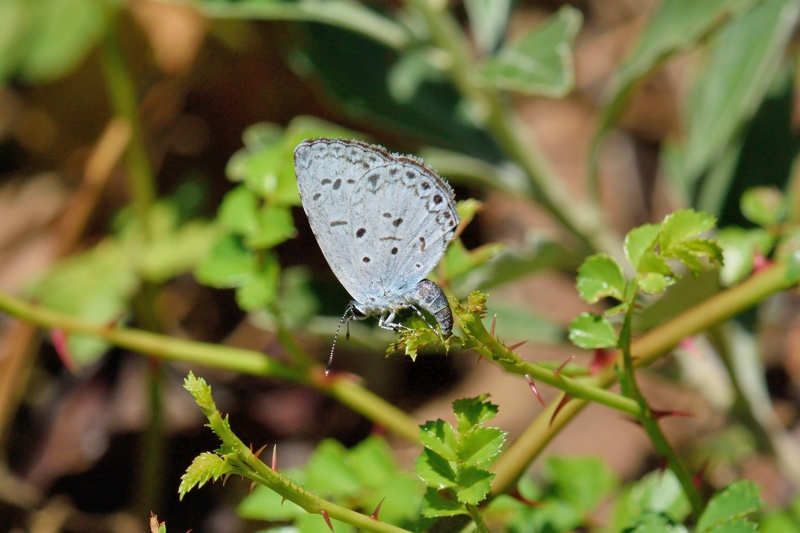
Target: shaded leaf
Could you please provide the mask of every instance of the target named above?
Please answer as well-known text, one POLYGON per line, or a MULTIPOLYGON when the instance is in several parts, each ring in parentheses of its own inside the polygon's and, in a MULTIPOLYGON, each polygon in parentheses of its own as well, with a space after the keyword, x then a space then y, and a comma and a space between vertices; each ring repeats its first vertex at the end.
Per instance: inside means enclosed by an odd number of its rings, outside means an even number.
POLYGON ((595 303, 604 297, 612 297, 622 302, 624 298, 626 283, 621 267, 614 259, 604 254, 597 254, 586 259, 579 269, 576 285, 582 299, 590 303, 595 303))
POLYGON ((589 349, 613 347, 617 345, 617 334, 615 330, 608 320, 603 317, 589 313, 583 313, 570 324, 569 340, 577 346, 589 349))

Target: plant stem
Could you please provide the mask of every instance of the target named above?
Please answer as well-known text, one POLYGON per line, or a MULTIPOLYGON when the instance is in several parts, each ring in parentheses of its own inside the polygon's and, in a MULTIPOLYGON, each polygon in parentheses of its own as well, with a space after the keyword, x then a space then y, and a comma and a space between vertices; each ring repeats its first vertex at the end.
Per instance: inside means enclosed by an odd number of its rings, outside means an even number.
POLYGON ((138 100, 133 82, 127 70, 119 46, 116 21, 113 22, 106 33, 101 51, 101 60, 106 83, 114 113, 130 127, 131 135, 126 154, 126 163, 132 200, 146 236, 150 234, 147 222, 149 210, 155 199, 155 182, 153 169, 144 144, 138 110, 138 100))
MULTIPOLYGON (((648 365, 676 346, 680 341, 733 317, 774 293, 787 289, 792 285, 786 279, 786 265, 777 263, 769 268, 753 276, 739 285, 721 292, 648 332, 631 342, 631 353, 636 368, 648 365)), ((565 404, 553 418, 559 402, 552 402, 507 450, 498 461, 497 475, 494 480, 491 494, 496 495, 507 492, 529 465, 539 456, 546 446, 589 402, 581 399, 573 399, 565 404)), ((610 387, 616 380, 616 374, 610 366, 594 377, 599 387, 610 387)))
POLYGON ((418 424, 403 411, 361 387, 345 375, 326 378, 322 367, 318 365, 308 369, 302 370, 285 365, 261 352, 186 340, 129 328, 122 328, 105 324, 99 325, 33 305, 0 291, 0 311, 46 329, 59 329, 71 334, 86 334, 104 340, 108 343, 163 360, 187 362, 199 365, 230 370, 241 373, 275 378, 312 387, 334 398, 361 414, 411 442, 418 443, 418 424))
POLYGON ((695 520, 700 516, 704 504, 690 474, 683 465, 675 451, 663 433, 653 412, 638 386, 633 359, 631 353, 632 326, 636 295, 635 290, 631 297, 620 334, 619 343, 623 361, 623 370, 625 377, 623 384, 623 392, 638 403, 640 410, 639 421, 647 434, 658 454, 667 459, 669 467, 679 481, 692 508, 692 513, 695 520))

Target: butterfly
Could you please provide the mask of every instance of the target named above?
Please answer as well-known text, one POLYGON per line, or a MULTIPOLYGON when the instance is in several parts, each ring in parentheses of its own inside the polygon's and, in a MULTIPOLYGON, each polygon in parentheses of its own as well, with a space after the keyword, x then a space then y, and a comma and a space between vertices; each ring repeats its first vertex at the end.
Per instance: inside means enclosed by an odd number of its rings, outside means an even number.
POLYGON ((399 312, 411 308, 424 319, 420 308, 435 318, 442 335, 450 336, 453 324, 452 311, 441 287, 424 277, 436 266, 456 233, 460 220, 456 209, 454 193, 448 183, 420 160, 412 156, 393 154, 382 147, 354 140, 319 138, 302 141, 296 148, 294 154, 295 172, 303 207, 317 241, 334 274, 353 298, 346 310, 337 328, 328 364, 329 370, 339 330, 346 322, 379 316, 379 327, 396 331, 405 327, 395 321, 399 312))

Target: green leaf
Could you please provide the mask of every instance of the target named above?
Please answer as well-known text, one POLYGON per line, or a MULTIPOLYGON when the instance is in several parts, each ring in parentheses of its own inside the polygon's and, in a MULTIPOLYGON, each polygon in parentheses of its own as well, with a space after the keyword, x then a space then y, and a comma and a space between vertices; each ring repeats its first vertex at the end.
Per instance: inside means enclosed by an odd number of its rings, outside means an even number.
POLYGON ((691 507, 679 482, 672 472, 668 470, 663 472, 652 472, 639 481, 626 487, 618 499, 615 508, 613 522, 616 528, 621 530, 641 520, 645 516, 652 513, 664 516, 673 523, 683 522, 689 514, 691 507))
POLYGON ((504 37, 508 20, 511 13, 512 0, 465 0, 464 4, 474 39, 480 50, 486 54, 493 52, 504 37))
POLYGON ((268 249, 282 243, 288 239, 294 237, 296 233, 292 216, 288 207, 274 206, 267 205, 260 208, 256 216, 257 225, 254 231, 248 234, 245 242, 246 246, 257 250, 262 249, 268 249))
POLYGON ((203 452, 195 458, 181 478, 181 482, 178 491, 181 500, 191 490, 195 487, 201 487, 210 480, 216 481, 225 474, 232 472, 227 463, 222 457, 210 452, 203 452))
POLYGON ((278 294, 278 285, 280 278, 280 265, 274 253, 262 252, 259 256, 260 264, 254 265, 256 270, 251 277, 249 282, 240 286, 237 291, 236 298, 237 303, 242 309, 247 311, 265 308, 274 302, 278 294))
POLYGON ((212 412, 216 411, 216 406, 211 393, 211 388, 203 378, 196 378, 191 370, 184 382, 184 389, 188 391, 193 397, 205 416, 212 412))
POLYGON ((255 266, 255 258, 254 253, 243 246, 241 239, 232 234, 223 234, 212 248, 211 252, 195 270, 195 276, 201 284, 217 288, 234 288, 249 283, 252 279, 255 266))
MULTIPOLYGON (((129 302, 141 285, 135 264, 117 240, 107 238, 86 252, 65 258, 57 262, 37 282, 25 290, 27 296, 46 308, 97 324, 111 324, 125 317, 129 309, 129 302)), ((68 350, 74 362, 81 366, 92 364, 107 351, 108 346, 105 342, 94 337, 72 334, 67 337, 68 350)))
POLYGON ((422 444, 426 447, 450 461, 458 461, 458 438, 452 426, 440 419, 433 421, 429 421, 420 427, 419 439, 422 444))
POLYGON ((256 195, 245 186, 240 185, 228 192, 224 197, 218 211, 217 218, 223 227, 236 234, 244 236, 252 233, 256 230, 258 223, 257 216, 259 200, 256 195))
POLYGON ((487 467, 496 460, 505 441, 507 433, 497 428, 481 427, 476 427, 462 434, 460 446, 458 452, 458 458, 460 463, 465 465, 487 467))
POLYGON ((469 515, 465 505, 458 500, 453 492, 449 490, 445 491, 438 491, 432 487, 428 487, 425 495, 422 515, 428 517, 439 517, 454 516, 464 514, 469 515))
POLYGON ((698 521, 696 529, 697 533, 703 533, 707 531, 711 531, 714 526, 733 519, 742 518, 759 510, 764 504, 760 497, 761 488, 750 480, 739 480, 732 483, 716 494, 712 498, 698 521))
POLYGON ((685 114, 687 123, 687 132, 680 151, 667 173, 691 187, 707 168, 720 160, 724 152, 745 121, 751 117, 761 103, 784 57, 786 47, 791 39, 800 6, 793 0, 766 0, 760 2, 722 26, 711 42, 710 52, 691 93, 685 114))
POLYGON ((456 479, 457 475, 450 463, 440 455, 427 448, 425 448, 417 459, 415 465, 416 472, 423 481, 430 487, 438 489, 456 487, 457 483, 456 479))
POLYGON ((637 83, 668 56, 694 46, 704 35, 718 27, 720 23, 740 11, 753 4, 755 0, 666 0, 659 3, 657 11, 649 18, 647 26, 627 59, 619 69, 613 79, 613 84, 608 92, 612 95, 611 101, 604 107, 604 112, 600 119, 600 125, 591 149, 592 159, 591 165, 595 170, 599 159, 600 148, 603 140, 625 108, 637 83))
POLYGON ((460 468, 458 474, 458 484, 460 488, 456 489, 457 497, 460 502, 469 505, 476 505, 485 499, 491 488, 491 481, 496 475, 481 468, 468 466, 460 468))
POLYGON ((479 80, 493 88, 517 91, 524 94, 557 97, 567 95, 574 85, 573 44, 575 36, 580 27, 582 18, 578 10, 569 6, 564 6, 544 24, 526 34, 517 42, 500 50, 496 56, 489 59, 479 72, 479 80))
POLYGON ((666 259, 654 251, 646 251, 640 258, 637 270, 641 275, 654 274, 659 274, 663 276, 673 276, 673 271, 666 259))
POLYGON ((728 227, 718 231, 717 240, 722 247, 723 253, 723 265, 720 275, 720 279, 725 286, 731 286, 741 281, 752 273, 754 263, 754 258, 757 251, 765 256, 769 254, 775 240, 774 236, 766 230, 759 228, 748 230, 738 227, 728 227))
POLYGON ((550 483, 554 484, 557 488, 558 497, 573 504, 582 513, 588 513, 594 510, 609 493, 613 489, 617 486, 618 480, 607 464, 602 460, 596 457, 576 458, 551 457, 546 461, 544 474, 550 483))
POLYGON ((755 523, 743 518, 734 519, 720 523, 708 530, 709 533, 754 533, 760 530, 759 526, 755 523))
POLYGON ((610 322, 603 317, 589 313, 583 313, 570 324, 569 340, 577 346, 582 348, 589 349, 613 347, 617 345, 617 334, 610 322))
POLYGON ((709 214, 701 212, 696 212, 691 209, 684 209, 672 213, 665 218, 662 224, 659 236, 659 244, 661 248, 662 254, 670 254, 673 247, 678 245, 688 240, 696 238, 701 234, 712 229, 716 222, 716 218, 709 214))
POLYGON ((345 461, 347 450, 342 444, 332 439, 325 439, 317 447, 309 459, 304 469, 307 479, 307 484, 326 498, 344 498, 353 496, 361 490, 361 484, 353 471, 345 461))
POLYGON ((640 263, 645 254, 652 251, 656 244, 658 235, 661 228, 661 224, 645 224, 630 231, 626 236, 624 242, 624 250, 630 264, 638 271, 640 271, 640 263))
POLYGON ((33 2, 26 0, 5 0, 0 3, 0 70, 0 80, 6 80, 15 74, 30 82, 48 82, 63 76, 78 65, 102 36, 108 23, 108 15, 119 7, 116 2, 92 0, 40 0, 33 2))
POLYGON ((642 516, 638 522, 630 525, 625 529, 625 533, 688 533, 686 527, 680 524, 675 524, 664 515, 651 513, 642 516))
POLYGON ((782 221, 786 213, 786 199, 782 192, 773 187, 756 187, 745 191, 740 200, 740 205, 742 213, 747 219, 754 223, 764 227, 774 225, 782 221))
POLYGON ((787 269, 785 278, 788 283, 795 284, 800 283, 800 248, 790 253, 786 259, 787 265, 787 269))
POLYGON ((654 295, 659 294, 665 291, 667 287, 674 283, 674 278, 662 275, 663 274, 648 273, 636 277, 636 282, 639 289, 646 294, 654 295))
MULTIPOLYGON (((264 485, 257 485, 254 490, 239 503, 236 509, 238 515, 242 518, 251 520, 284 521, 292 521, 308 514, 305 510, 264 485)), ((297 475, 293 475, 294 481, 300 483, 301 479, 296 479, 297 475)))
POLYGON ((576 284, 581 298, 589 303, 595 303, 604 297, 612 297, 622 302, 624 298, 626 283, 621 267, 614 259, 604 254, 597 254, 586 259, 579 269, 576 284))
POLYGON ((473 398, 458 399, 453 402, 453 410, 456 416, 458 429, 458 433, 462 435, 474 427, 484 424, 495 417, 498 411, 498 406, 485 400, 490 396, 488 394, 484 394, 473 398))

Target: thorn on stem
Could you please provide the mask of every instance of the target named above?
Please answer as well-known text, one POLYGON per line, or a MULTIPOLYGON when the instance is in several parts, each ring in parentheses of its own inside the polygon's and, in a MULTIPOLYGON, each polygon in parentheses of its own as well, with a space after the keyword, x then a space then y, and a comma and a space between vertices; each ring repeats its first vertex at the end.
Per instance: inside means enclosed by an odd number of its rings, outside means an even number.
POLYGON ((512 352, 516 349, 525 344, 528 342, 529 342, 529 340, 525 340, 517 343, 511 346, 507 347, 508 350, 512 352))
POLYGON ((553 374, 557 376, 561 373, 561 372, 575 357, 576 356, 572 355, 560 365, 555 369, 553 370, 553 374))
POLYGON ((495 335, 495 331, 497 318, 497 314, 495 314, 493 318, 493 319, 490 330, 490 334, 493 338, 495 335))
POLYGON ((334 529, 327 511, 323 509, 320 512, 326 523, 331 531, 332 532, 334 532, 334 529))
POLYGON ((380 511, 380 509, 385 499, 385 497, 383 497, 380 501, 377 506, 373 512, 370 516, 373 520, 378 520, 378 516, 380 511))
POLYGON ((532 391, 543 407, 547 407, 541 396, 532 377, 528 374, 525 374, 525 377, 532 391))
POLYGON ((277 471, 277 444, 275 444, 273 450, 272 458, 271 467, 273 471, 277 471))
POLYGON ((564 393, 562 397, 554 411, 552 416, 550 420, 551 427, 553 423, 558 414, 561 410, 572 398, 569 394, 564 393))
POLYGON ((707 457, 702 463, 697 471, 693 477, 692 482, 696 489, 701 489, 703 483, 703 479, 708 468, 709 464, 709 460, 707 457))
POLYGON ((68 343, 68 336, 64 330, 55 328, 50 330, 50 334, 51 340, 59 358, 64 366, 70 373, 75 374, 77 373, 77 366, 74 359, 71 354, 68 343))

